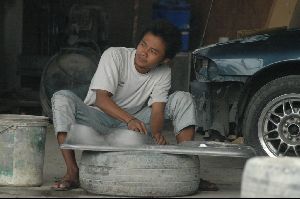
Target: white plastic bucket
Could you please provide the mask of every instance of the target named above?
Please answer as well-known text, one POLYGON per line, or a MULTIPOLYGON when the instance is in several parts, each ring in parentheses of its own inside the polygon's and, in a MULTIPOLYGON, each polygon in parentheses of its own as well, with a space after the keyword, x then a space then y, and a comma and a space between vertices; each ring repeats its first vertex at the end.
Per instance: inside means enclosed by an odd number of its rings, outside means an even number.
POLYGON ((45 149, 46 133, 48 122, 48 118, 42 116, 22 115, 4 114, 0 114, 0 186, 40 186, 43 182, 43 170, 45 149))

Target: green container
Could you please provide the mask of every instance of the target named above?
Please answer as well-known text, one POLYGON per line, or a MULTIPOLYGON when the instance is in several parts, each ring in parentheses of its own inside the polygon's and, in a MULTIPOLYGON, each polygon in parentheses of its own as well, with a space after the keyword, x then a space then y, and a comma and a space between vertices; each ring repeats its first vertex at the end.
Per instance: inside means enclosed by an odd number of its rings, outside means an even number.
POLYGON ((48 118, 41 116, 22 115, 4 114, 0 114, 0 186, 41 186, 43 182, 43 171, 45 148, 46 134, 48 122, 48 118))

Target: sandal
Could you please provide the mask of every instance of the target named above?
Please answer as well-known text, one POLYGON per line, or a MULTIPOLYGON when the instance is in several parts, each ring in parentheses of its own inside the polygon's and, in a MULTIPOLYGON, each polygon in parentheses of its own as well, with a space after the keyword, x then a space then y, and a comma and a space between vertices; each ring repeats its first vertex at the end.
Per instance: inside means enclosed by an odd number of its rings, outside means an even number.
POLYGON ((77 181, 73 181, 65 179, 55 180, 55 186, 54 184, 51 188, 56 191, 67 191, 73 189, 79 188, 80 187, 80 183, 77 181))
POLYGON ((206 132, 204 137, 202 138, 206 141, 224 142, 228 141, 226 137, 222 135, 221 134, 221 133, 215 130, 210 130, 212 131, 207 132, 209 131, 206 132))
POLYGON ((201 177, 199 185, 199 190, 202 191, 218 191, 219 189, 215 183, 210 182, 206 180, 203 180, 201 177))

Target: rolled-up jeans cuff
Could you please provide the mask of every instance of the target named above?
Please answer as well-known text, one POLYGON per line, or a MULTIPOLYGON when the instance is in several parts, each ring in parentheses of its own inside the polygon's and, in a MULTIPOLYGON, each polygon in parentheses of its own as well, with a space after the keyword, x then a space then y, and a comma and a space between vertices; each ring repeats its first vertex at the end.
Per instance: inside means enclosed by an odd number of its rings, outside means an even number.
POLYGON ((63 125, 56 124, 55 130, 55 134, 56 138, 59 132, 64 132, 69 133, 70 129, 66 127, 66 125, 61 124, 63 125))
POLYGON ((176 137, 180 132, 182 130, 187 127, 191 126, 195 126, 196 129, 196 123, 194 122, 192 123, 188 123, 183 125, 177 126, 179 127, 174 127, 174 133, 176 137))

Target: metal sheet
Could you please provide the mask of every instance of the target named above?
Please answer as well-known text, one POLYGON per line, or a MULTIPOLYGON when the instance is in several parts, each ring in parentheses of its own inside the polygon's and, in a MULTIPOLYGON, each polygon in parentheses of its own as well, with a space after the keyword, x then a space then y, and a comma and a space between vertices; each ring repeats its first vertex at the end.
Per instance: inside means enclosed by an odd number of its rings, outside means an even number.
POLYGON ((244 145, 225 143, 214 142, 198 141, 189 141, 179 145, 148 145, 124 146, 102 145, 87 145, 74 144, 66 143, 61 145, 62 150, 63 149, 83 150, 96 151, 108 152, 117 151, 143 151, 160 153, 177 154, 195 155, 204 156, 211 156, 234 157, 249 158, 256 155, 255 151, 252 147, 244 145))
POLYGON ((227 143, 218 142, 196 141, 188 141, 178 145, 156 145, 152 137, 150 136, 141 134, 131 130, 115 128, 108 129, 108 132, 104 133, 97 132, 93 129, 85 125, 77 124, 73 124, 68 134, 64 144, 60 146, 63 149, 83 150, 108 152, 127 151, 139 151, 174 154, 198 155, 201 156, 217 156, 240 157, 249 158, 255 156, 255 150, 249 146, 227 143))

